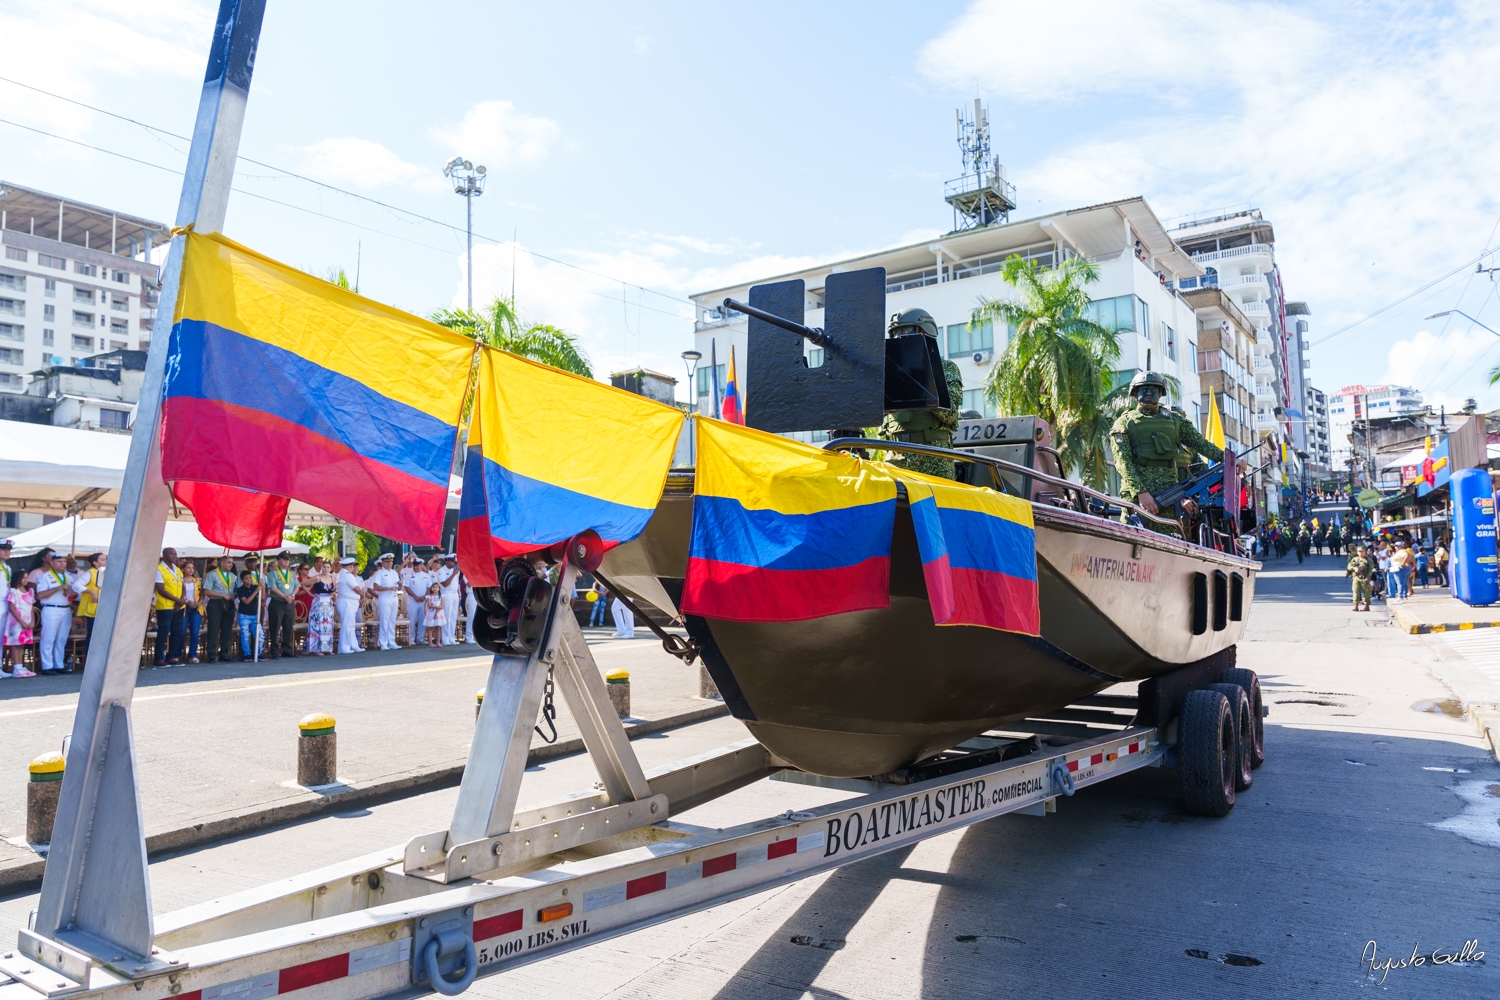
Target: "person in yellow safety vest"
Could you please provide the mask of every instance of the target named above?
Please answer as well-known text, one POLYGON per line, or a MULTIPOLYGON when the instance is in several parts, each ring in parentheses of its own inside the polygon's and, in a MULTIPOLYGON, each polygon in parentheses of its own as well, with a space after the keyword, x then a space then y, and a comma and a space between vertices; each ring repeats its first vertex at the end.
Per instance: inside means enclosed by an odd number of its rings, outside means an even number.
POLYGON ((77 611, 78 616, 84 619, 86 632, 83 656, 86 658, 100 599, 103 579, 107 561, 107 553, 97 552, 86 558, 87 568, 74 586, 79 595, 77 611))
POLYGON ((181 664, 185 624, 182 573, 178 565, 178 555, 175 549, 168 547, 163 550, 154 581, 156 628, 153 663, 157 668, 181 664))

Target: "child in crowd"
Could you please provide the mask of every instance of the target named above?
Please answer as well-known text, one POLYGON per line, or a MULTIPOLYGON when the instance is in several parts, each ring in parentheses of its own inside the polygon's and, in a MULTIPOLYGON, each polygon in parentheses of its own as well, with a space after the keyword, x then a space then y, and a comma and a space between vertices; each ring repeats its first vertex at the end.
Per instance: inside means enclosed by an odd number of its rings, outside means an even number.
POLYGON ((431 647, 438 647, 441 633, 441 628, 445 623, 445 615, 440 583, 433 583, 429 588, 425 602, 424 621, 427 645, 431 647))
POLYGON ((242 659, 248 661, 254 658, 254 650, 259 643, 258 619, 260 586, 256 581, 256 574, 249 570, 245 570, 240 575, 241 585, 234 590, 242 653, 242 659))
POLYGON ((9 589, 7 601, 9 614, 6 620, 2 648, 9 651, 12 670, 10 676, 18 678, 31 678, 37 675, 25 667, 24 656, 25 648, 34 644, 35 591, 33 581, 25 577, 14 582, 9 589))

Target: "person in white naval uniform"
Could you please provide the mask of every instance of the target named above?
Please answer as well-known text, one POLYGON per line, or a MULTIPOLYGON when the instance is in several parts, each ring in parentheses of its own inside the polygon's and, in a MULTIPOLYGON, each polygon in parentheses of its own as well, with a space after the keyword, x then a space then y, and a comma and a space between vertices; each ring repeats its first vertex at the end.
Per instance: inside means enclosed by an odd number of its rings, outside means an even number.
POLYGON ((435 579, 440 585, 444 614, 444 622, 441 628, 440 641, 442 645, 456 644, 456 628, 462 576, 457 567, 457 555, 451 553, 443 556, 443 564, 437 571, 435 579))
POLYGON ((401 583, 399 574, 394 570, 394 554, 385 552, 381 557, 377 568, 368 580, 369 590, 375 595, 379 625, 378 630, 379 650, 393 650, 399 648, 395 639, 395 634, 401 583))
POLYGON ((363 651, 359 636, 361 606, 365 593, 362 580, 354 571, 357 561, 352 557, 346 557, 340 561, 341 570, 337 577, 336 596, 336 605, 339 621, 339 654, 363 651))
POLYGON ((425 601, 432 579, 423 562, 413 554, 409 554, 401 575, 409 624, 409 645, 414 647, 423 643, 425 632, 425 601))
POLYGON ((477 600, 474 586, 465 577, 464 582, 466 594, 465 599, 467 616, 466 621, 466 637, 465 642, 469 644, 478 644, 475 635, 475 623, 477 611, 477 600))
POLYGON ((42 630, 39 653, 41 661, 41 674, 63 673, 66 669, 66 645, 72 624, 72 601, 76 598, 65 568, 65 558, 54 553, 51 558, 36 571, 36 596, 41 609, 42 630))
POLYGON ((634 614, 615 595, 612 599, 612 614, 616 630, 612 637, 633 639, 635 627, 634 614))

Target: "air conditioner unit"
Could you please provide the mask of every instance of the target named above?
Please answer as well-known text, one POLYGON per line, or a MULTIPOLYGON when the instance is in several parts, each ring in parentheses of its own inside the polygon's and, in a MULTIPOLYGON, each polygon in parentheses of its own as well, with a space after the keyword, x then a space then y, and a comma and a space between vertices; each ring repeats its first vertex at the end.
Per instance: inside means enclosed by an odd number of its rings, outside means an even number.
POLYGON ((976 364, 987 364, 991 362, 993 358, 993 351, 989 350, 973 352, 971 360, 976 364))

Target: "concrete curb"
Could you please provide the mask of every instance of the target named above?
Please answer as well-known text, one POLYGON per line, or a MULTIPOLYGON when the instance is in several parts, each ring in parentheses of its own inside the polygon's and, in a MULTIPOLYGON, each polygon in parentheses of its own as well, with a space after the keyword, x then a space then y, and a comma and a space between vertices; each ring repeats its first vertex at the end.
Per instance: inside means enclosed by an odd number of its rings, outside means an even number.
MULTIPOLYGON (((187 826, 146 836, 147 857, 200 847, 249 833, 268 830, 301 820, 459 785, 466 765, 462 762, 433 767, 417 768, 379 777, 359 787, 344 785, 328 786, 327 792, 307 791, 289 793, 286 798, 246 812, 213 815, 187 826)), ((40 886, 45 867, 45 859, 24 846, 17 857, 0 857, 0 896, 34 890, 40 886)), ((730 714, 723 702, 656 720, 648 720, 625 726, 630 739, 730 714)), ((527 766, 584 751, 581 737, 533 748, 528 755, 527 766)), ((1 841, 0 849, 12 846, 1 841)))
POLYGON ((1470 714, 1481 734, 1489 744, 1497 762, 1500 762, 1500 704, 1470 705, 1470 714))
POLYGON ((1449 623, 1426 623, 1405 612, 1402 607, 1393 605, 1387 600, 1382 599, 1388 611, 1408 634, 1426 634, 1487 628, 1492 627, 1500 627, 1500 622, 1493 621, 1449 623))

